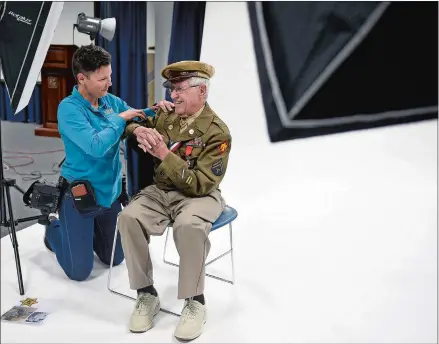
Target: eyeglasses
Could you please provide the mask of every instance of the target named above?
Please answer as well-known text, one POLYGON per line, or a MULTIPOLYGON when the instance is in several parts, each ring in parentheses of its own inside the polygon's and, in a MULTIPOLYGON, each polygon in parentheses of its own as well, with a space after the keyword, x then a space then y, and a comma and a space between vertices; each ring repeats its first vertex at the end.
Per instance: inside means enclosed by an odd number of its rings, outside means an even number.
POLYGON ((190 88, 194 87, 198 87, 201 85, 193 85, 195 86, 181 87, 170 87, 166 90, 169 95, 170 96, 174 90, 177 94, 181 94, 183 93, 190 88))

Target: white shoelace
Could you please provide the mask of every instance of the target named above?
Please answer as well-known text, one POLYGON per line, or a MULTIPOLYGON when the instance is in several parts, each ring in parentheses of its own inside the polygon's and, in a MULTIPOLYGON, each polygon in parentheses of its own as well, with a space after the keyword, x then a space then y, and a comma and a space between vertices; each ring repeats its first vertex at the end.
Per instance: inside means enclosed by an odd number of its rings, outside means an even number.
POLYGON ((148 293, 142 293, 138 298, 136 305, 136 310, 139 314, 140 313, 144 312, 149 313, 149 306, 152 302, 149 301, 153 301, 154 296, 148 293))
POLYGON ((184 322, 194 320, 195 317, 199 311, 200 310, 198 304, 193 301, 189 300, 191 301, 188 301, 183 310, 182 315, 182 322, 184 322))

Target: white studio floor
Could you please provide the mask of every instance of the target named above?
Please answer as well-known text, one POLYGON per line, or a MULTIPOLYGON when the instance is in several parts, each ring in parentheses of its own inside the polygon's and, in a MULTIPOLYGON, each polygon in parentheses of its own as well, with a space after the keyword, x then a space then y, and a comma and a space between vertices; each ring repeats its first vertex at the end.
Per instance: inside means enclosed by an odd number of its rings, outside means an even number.
MULTIPOLYGON (((235 148, 223 189, 227 201, 238 210, 239 216, 234 225, 234 239, 236 282, 234 286, 207 277, 206 289, 209 317, 203 334, 195 342, 220 343, 269 342, 326 343, 437 343, 437 120, 420 123, 288 142, 272 145, 263 142, 257 145, 235 148)), ((26 295, 49 303, 52 311, 41 326, 1 323, 1 341, 5 343, 149 343, 176 342, 172 334, 177 323, 177 317, 160 312, 153 329, 143 334, 130 334, 126 327, 135 302, 110 293, 106 288, 107 270, 97 261, 91 279, 81 283, 68 280, 58 266, 54 256, 43 247, 43 227, 35 225, 18 233, 26 295)), ((161 296, 162 306, 178 312, 182 304, 176 300, 177 268, 161 263, 164 237, 153 239, 152 248, 155 270, 156 286, 161 296)), ((1 241, 1 314, 24 298, 19 295, 11 240, 6 236, 1 241)), ((114 282, 119 291, 129 291, 125 264, 113 269, 114 282)), ((227 232, 225 228, 212 233, 212 256, 227 244, 227 232)), ((230 259, 226 257, 207 271, 230 277, 230 259)))

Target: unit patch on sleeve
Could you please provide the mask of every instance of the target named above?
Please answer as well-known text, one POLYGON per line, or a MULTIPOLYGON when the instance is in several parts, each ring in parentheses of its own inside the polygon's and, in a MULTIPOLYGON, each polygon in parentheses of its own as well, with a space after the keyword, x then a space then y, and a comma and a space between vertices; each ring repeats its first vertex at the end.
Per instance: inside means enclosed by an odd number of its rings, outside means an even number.
POLYGON ((221 176, 223 173, 223 164, 222 159, 219 159, 219 160, 213 163, 211 169, 211 170, 215 176, 221 176))
POLYGON ((220 153, 221 154, 222 154, 226 151, 229 146, 229 145, 228 141, 225 141, 218 146, 220 153))

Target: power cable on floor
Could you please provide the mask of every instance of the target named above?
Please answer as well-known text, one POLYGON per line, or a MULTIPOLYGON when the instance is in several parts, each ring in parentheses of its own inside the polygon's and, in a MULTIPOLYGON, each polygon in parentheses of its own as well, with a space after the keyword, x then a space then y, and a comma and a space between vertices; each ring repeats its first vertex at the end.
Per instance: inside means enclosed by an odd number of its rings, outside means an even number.
MULTIPOLYGON (((60 152, 64 152, 63 149, 54 150, 38 152, 29 152, 15 151, 5 150, 2 152, 13 154, 20 154, 13 156, 3 156, 4 169, 5 171, 9 170, 13 170, 16 174, 22 176, 22 181, 28 181, 40 179, 43 176, 54 175, 59 174, 61 170, 57 167, 59 163, 54 163, 52 166, 52 171, 50 172, 33 171, 29 173, 21 173, 16 170, 17 167, 21 167, 28 166, 34 163, 34 159, 29 155, 35 155, 48 154, 60 152), (4 159, 30 159, 30 162, 14 165, 9 163, 4 159)), ((125 156, 123 145, 120 145, 119 150, 121 156, 125 156)))
POLYGON ((28 152, 14 151, 4 150, 5 153, 19 154, 21 155, 7 156, 3 156, 4 170, 12 170, 18 175, 22 176, 22 181, 28 181, 40 179, 42 176, 53 175, 60 173, 60 169, 55 167, 59 164, 55 163, 52 166, 52 171, 50 172, 33 171, 29 173, 21 173, 16 170, 16 167, 21 167, 28 166, 34 163, 34 159, 29 155, 37 155, 54 153, 59 152, 63 152, 64 150, 60 149, 56 150, 37 152, 28 152), (6 159, 29 159, 30 161, 23 163, 14 165, 6 161, 6 159))

